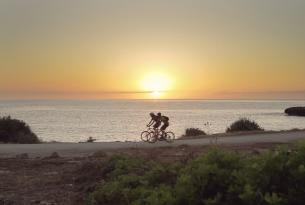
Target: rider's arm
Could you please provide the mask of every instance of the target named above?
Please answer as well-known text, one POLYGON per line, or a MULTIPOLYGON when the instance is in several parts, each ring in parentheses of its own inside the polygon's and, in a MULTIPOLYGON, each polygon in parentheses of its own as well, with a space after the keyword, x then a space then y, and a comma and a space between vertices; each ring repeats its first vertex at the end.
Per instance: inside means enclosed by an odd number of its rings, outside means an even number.
POLYGON ((152 119, 147 125, 147 127, 150 127, 152 125, 154 121, 152 119))

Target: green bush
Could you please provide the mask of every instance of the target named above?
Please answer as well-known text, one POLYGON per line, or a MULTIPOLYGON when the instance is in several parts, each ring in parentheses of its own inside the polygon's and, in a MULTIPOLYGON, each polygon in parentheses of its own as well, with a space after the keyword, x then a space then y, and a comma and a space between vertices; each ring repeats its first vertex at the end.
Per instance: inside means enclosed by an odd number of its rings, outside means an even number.
POLYGON ((230 127, 228 127, 226 131, 227 133, 231 132, 248 131, 263 131, 264 129, 259 126, 255 121, 252 121, 246 118, 242 118, 237 121, 231 124, 230 127))
POLYGON ((206 133, 202 130, 198 128, 187 128, 185 131, 185 135, 183 135, 187 137, 191 136, 195 136, 206 135, 206 133))
POLYGON ((100 204, 107 205, 113 204, 117 205, 130 204, 163 204, 165 205, 174 200, 173 191, 172 187, 175 183, 177 178, 178 172, 180 166, 174 164, 168 165, 164 165, 151 161, 141 159, 117 156, 108 161, 102 174, 105 176, 106 182, 105 184, 97 188, 95 192, 91 193, 88 199, 88 204, 92 204, 96 205, 100 204))
POLYGON ((183 170, 178 178, 175 190, 177 194, 177 204, 191 205, 202 204, 223 204, 227 203, 236 204, 240 201, 234 187, 235 183, 238 181, 236 173, 243 168, 241 158, 238 154, 215 149, 210 151, 209 153, 193 161, 183 170))
POLYGON ((32 132, 30 128, 25 122, 15 119, 13 119, 9 116, 5 117, 0 118, 0 142, 5 143, 11 143, 30 144, 39 143, 40 141, 36 135, 36 134, 32 132))
POLYGON ((280 148, 275 151, 270 151, 260 155, 242 155, 238 153, 225 151, 217 149, 210 150, 207 154, 185 164, 177 164, 175 163, 165 164, 139 159, 123 157, 116 157, 107 162, 103 172, 104 178, 104 182, 93 191, 88 198, 88 204, 93 205, 105 204, 108 205, 121 205, 125 204, 138 205, 231 205, 269 205, 273 204, 280 205, 299 205, 304 204, 305 196, 305 143, 299 143, 296 148, 292 151, 284 147, 280 148))

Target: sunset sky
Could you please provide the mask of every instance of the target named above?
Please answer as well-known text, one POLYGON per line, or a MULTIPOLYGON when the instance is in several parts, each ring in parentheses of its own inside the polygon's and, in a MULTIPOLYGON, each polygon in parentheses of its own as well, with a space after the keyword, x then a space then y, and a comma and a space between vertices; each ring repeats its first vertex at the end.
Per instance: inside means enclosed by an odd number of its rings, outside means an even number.
POLYGON ((305 99, 305 0, 299 0, 0 0, 0 99, 63 98, 93 99, 114 98, 134 98, 227 99, 305 99))

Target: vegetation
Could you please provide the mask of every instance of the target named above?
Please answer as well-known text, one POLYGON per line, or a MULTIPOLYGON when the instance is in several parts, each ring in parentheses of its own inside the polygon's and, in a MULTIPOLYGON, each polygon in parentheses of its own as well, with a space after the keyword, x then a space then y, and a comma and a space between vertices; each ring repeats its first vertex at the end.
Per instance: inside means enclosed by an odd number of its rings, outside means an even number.
POLYGON ((305 116, 305 107, 292 107, 285 110, 286 115, 287 114, 293 116, 305 116))
POLYGON ((90 137, 85 141, 88 143, 92 143, 96 141, 97 140, 91 137, 90 137))
POLYGON ((206 133, 202 130, 198 128, 187 128, 185 131, 185 135, 183 135, 187 137, 191 136, 195 136, 206 135, 206 133))
POLYGON ((40 141, 36 135, 32 132, 30 128, 25 122, 15 119, 13 119, 9 116, 5 117, 0 118, 0 142, 5 143, 11 143, 30 144, 39 143, 40 141))
POLYGON ((264 129, 259 126, 255 121, 252 121, 246 118, 242 118, 230 125, 230 127, 228 127, 226 131, 227 133, 230 132, 248 131, 263 131, 264 129))
POLYGON ((179 163, 163 164, 147 160, 117 156, 110 159, 101 171, 104 180, 95 189, 88 198, 88 204, 91 205, 103 204, 108 205, 138 204, 153 205, 234 205, 238 204, 243 205, 273 205, 303 204, 305 197, 305 144, 301 142, 292 152, 287 148, 282 147, 275 151, 270 151, 260 155, 242 155, 235 152, 230 152, 217 149, 210 150, 207 154, 196 159, 185 163, 179 163))

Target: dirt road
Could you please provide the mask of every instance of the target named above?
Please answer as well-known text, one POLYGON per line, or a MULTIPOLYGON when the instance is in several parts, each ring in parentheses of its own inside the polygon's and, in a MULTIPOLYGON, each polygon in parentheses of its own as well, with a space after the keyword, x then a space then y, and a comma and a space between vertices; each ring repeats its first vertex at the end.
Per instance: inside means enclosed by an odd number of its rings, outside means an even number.
MULTIPOLYGON (((209 138, 197 139, 177 140, 171 144, 164 142, 159 142, 152 144, 141 142, 108 142, 86 143, 50 143, 25 145, 19 144, 0 144, 0 158, 14 157, 19 154, 26 153, 31 157, 42 157, 49 156, 51 153, 56 152, 63 157, 77 157, 88 156, 98 151, 103 150, 123 149, 128 148, 143 148, 164 147, 173 146, 188 145, 190 146, 207 145, 211 144, 212 137, 209 138)), ((218 137, 217 144, 225 144, 223 145, 235 144, 239 145, 253 143, 285 143, 296 140, 305 139, 305 131, 288 131, 286 132, 269 133, 253 134, 244 134, 233 136, 226 136, 218 137)))

